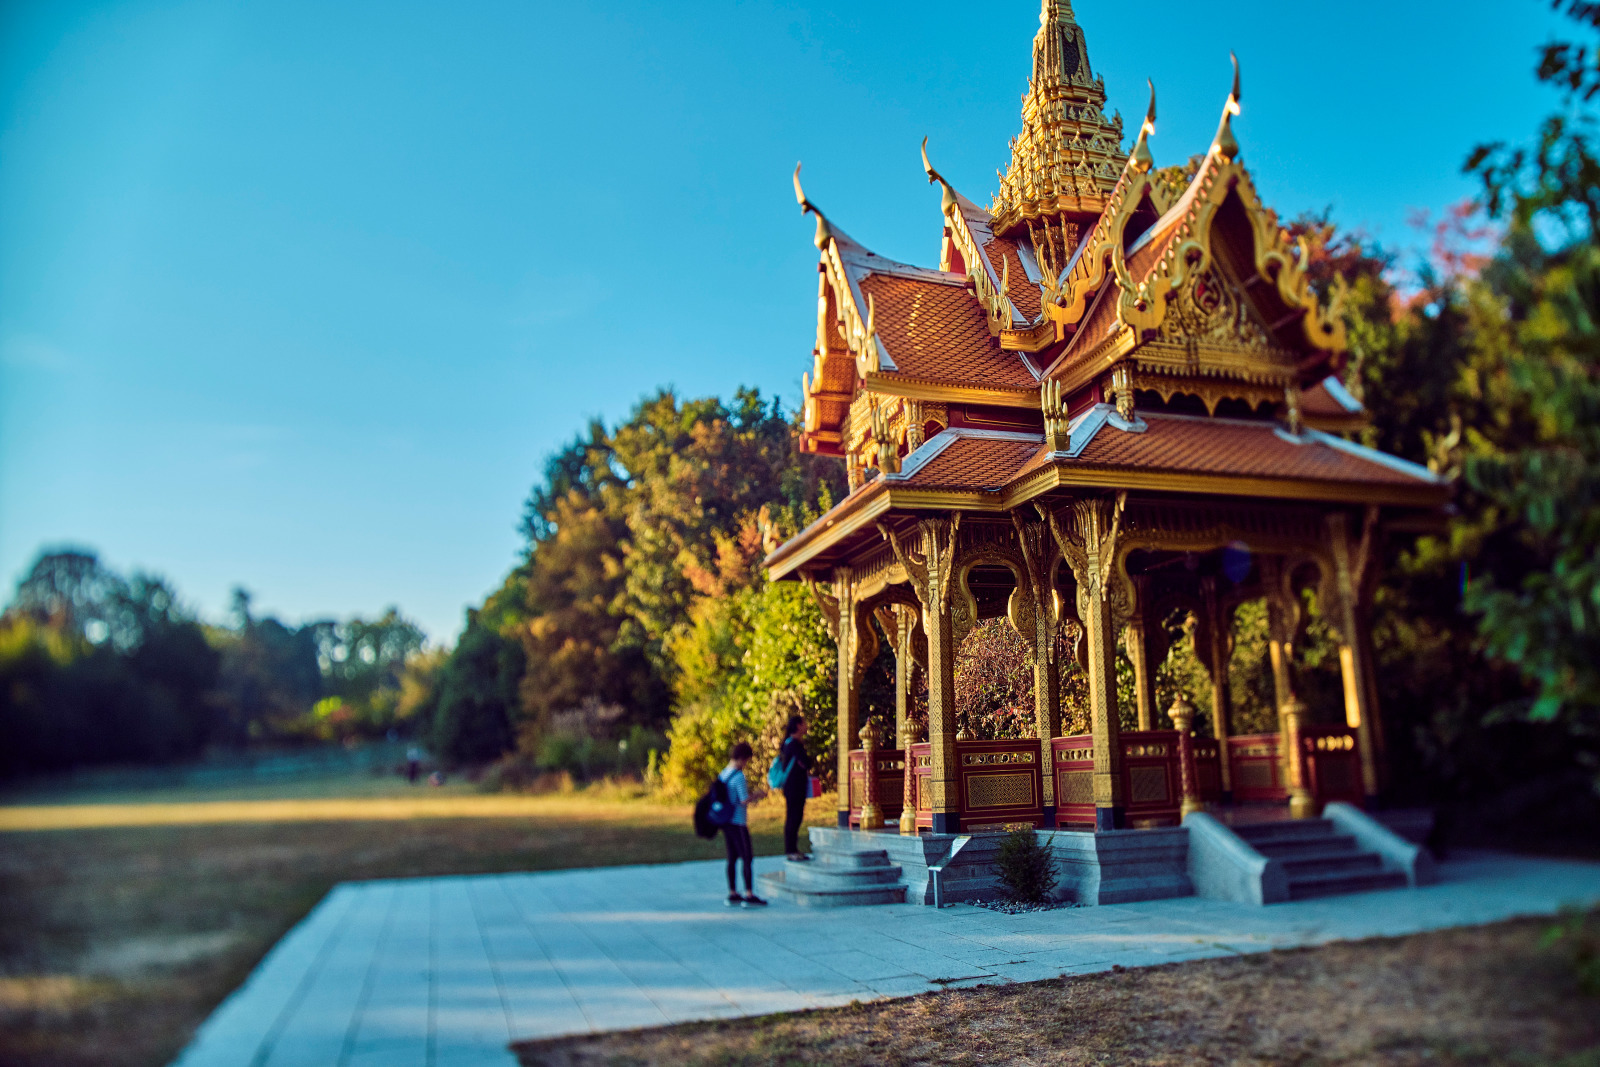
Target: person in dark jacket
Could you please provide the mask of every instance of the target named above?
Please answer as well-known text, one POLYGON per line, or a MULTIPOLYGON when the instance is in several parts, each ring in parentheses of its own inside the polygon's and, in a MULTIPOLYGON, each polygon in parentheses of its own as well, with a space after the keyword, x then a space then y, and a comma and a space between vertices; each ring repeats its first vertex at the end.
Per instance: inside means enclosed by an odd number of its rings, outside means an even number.
POLYGON ((788 719, 785 729, 785 737, 777 758, 781 766, 789 766, 789 771, 782 787, 786 805, 786 816, 784 830, 784 845, 788 860, 803 861, 811 858, 799 850, 798 833, 804 817, 804 810, 810 789, 810 773, 813 763, 801 741, 808 729, 807 720, 797 713, 788 719))

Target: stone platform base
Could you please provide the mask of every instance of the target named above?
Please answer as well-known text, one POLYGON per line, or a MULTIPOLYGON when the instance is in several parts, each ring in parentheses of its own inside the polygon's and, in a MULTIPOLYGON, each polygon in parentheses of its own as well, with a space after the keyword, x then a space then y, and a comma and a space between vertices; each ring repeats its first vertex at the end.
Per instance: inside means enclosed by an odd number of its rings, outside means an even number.
MULTIPOLYGON (((1054 852, 1058 877, 1055 899, 1089 905, 1123 903, 1193 895, 1187 871, 1187 832, 1181 828, 1099 832, 1039 831, 1039 841, 1054 852)), ((810 830, 813 846, 821 852, 835 853, 882 849, 887 863, 900 868, 907 903, 935 904, 932 869, 943 868, 938 896, 945 903, 998 899, 1003 893, 994 860, 1004 833, 901 835, 893 830, 865 831, 815 827, 810 830)))

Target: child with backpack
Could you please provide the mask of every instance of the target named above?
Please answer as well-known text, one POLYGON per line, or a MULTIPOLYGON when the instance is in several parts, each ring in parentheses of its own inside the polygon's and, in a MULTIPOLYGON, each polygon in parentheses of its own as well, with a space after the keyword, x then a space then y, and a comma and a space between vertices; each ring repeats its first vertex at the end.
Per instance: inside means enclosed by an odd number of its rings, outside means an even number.
POLYGON ((724 836, 727 850, 727 879, 729 891, 726 903, 729 907, 765 907, 768 902, 754 894, 753 886, 753 845, 747 822, 747 805, 764 794, 751 794, 744 773, 744 768, 753 754, 751 746, 742 740, 731 748, 729 764, 719 773, 703 803, 708 799, 707 816, 712 824, 719 825, 724 836), (737 892, 736 872, 741 863, 746 891, 742 896, 737 892))

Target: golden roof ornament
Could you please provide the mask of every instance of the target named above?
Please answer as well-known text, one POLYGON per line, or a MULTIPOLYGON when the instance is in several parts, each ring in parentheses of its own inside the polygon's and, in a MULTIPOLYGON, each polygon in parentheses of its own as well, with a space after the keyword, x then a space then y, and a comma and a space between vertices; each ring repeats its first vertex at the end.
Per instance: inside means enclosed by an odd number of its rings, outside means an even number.
POLYGON ((802 214, 809 213, 815 214, 817 218, 817 227, 814 239, 814 243, 819 252, 826 250, 833 236, 830 226, 822 212, 806 198, 801 185, 800 178, 801 163, 797 162, 793 177, 793 183, 796 200, 802 211, 802 214))
POLYGON ((1240 69, 1236 54, 1230 53, 1234 71, 1232 88, 1224 108, 1217 132, 1213 139, 1210 151, 1219 154, 1225 159, 1231 161, 1237 157, 1240 147, 1231 129, 1231 118, 1240 113, 1240 69))
POLYGON ((1107 119, 1102 110, 1107 99, 1103 80, 1093 75, 1082 29, 1076 24, 1070 3, 1065 0, 1042 0, 1040 28, 1034 39, 1032 76, 1022 106, 1023 130, 1011 143, 1011 159, 993 204, 994 232, 1000 236, 1022 227, 1030 220, 1060 216, 1089 216, 1070 221, 1089 221, 1100 214, 1124 167, 1121 116, 1107 119))
POLYGON ((928 137, 924 136, 921 145, 921 153, 925 171, 930 184, 937 183, 942 187, 941 204, 941 213, 945 216, 950 216, 956 209, 958 205, 957 196, 953 188, 935 169, 930 162, 927 150, 928 137))
POLYGON ((1145 119, 1140 128, 1134 149, 1130 156, 1131 166, 1140 173, 1148 172, 1154 166, 1154 159, 1148 144, 1148 138, 1155 132, 1156 108, 1156 96, 1152 80, 1147 80, 1150 90, 1150 100, 1145 119))

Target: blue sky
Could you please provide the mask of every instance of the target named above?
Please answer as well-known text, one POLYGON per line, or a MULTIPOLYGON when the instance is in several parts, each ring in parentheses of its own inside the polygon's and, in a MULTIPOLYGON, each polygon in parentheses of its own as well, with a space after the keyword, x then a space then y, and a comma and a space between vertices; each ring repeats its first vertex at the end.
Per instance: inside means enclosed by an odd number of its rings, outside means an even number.
MULTIPOLYGON (((546 456, 597 414, 612 421, 660 384, 697 396, 751 384, 795 402, 814 331, 814 251, 788 181, 801 159, 808 194, 854 237, 885 255, 937 266, 938 194, 924 181, 916 146, 925 133, 936 165, 969 198, 987 203, 1016 131, 1039 9, 1032 0, 963 4, 405 2, 12 3, 0 7, 0 582, 18 579, 42 545, 88 544, 114 566, 163 572, 200 611, 219 618, 236 583, 287 620, 378 611, 393 603, 444 642, 517 559, 519 510, 546 456)), ((1396 247, 1419 244, 1407 216, 1472 194, 1459 163, 1478 141, 1527 138, 1555 99, 1531 79, 1535 46, 1561 27, 1542 0, 1215 4, 1078 0, 1092 60, 1132 133, 1153 76, 1161 104, 1154 150, 1163 165, 1205 150, 1228 87, 1230 49, 1243 63, 1243 113, 1234 125, 1263 197, 1285 217, 1320 208, 1396 247)))

